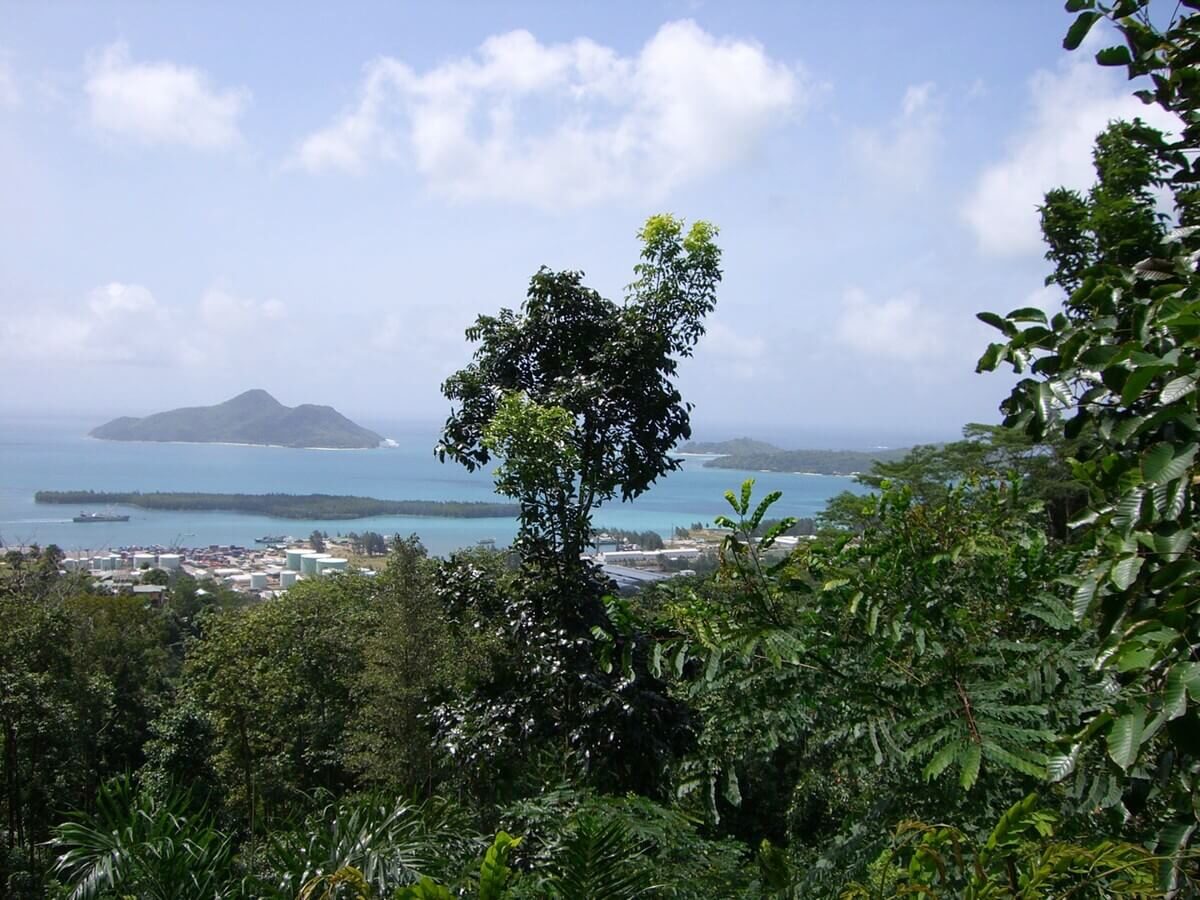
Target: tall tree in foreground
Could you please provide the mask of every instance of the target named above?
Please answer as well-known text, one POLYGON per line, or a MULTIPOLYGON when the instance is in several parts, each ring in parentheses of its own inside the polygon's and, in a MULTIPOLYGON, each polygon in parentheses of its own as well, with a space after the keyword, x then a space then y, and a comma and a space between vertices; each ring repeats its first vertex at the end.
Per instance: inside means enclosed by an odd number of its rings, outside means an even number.
MULTIPOLYGON (((459 615, 503 639, 490 677, 468 697, 443 709, 440 725, 447 744, 477 772, 519 771, 539 752, 577 759, 602 789, 663 793, 662 774, 670 758, 691 739, 685 708, 667 697, 662 683, 646 672, 644 657, 629 642, 619 653, 638 660, 641 677, 628 678, 595 658, 593 629, 609 625, 604 599, 613 587, 580 557, 592 537, 592 512, 608 499, 633 499, 682 463, 668 453, 690 434, 689 410, 674 383, 679 360, 690 355, 704 331, 703 318, 714 308, 720 257, 714 226, 698 221, 688 229, 674 216, 651 216, 639 233, 643 248, 624 302, 616 304, 584 285, 582 272, 541 270, 534 275, 523 307, 479 318, 466 336, 479 344, 471 364, 448 379, 442 390, 458 406, 447 422, 436 452, 473 470, 498 456, 497 487, 520 503, 520 577, 496 586, 500 602, 480 604, 478 589, 456 590, 457 578, 447 577, 446 604, 459 615)), ((516 776, 490 780, 507 791, 516 776)))
POLYGON ((446 380, 442 392, 458 406, 447 421, 436 452, 443 461, 448 457, 473 470, 488 463, 494 454, 504 459, 497 476, 501 491, 521 502, 521 552, 528 559, 573 565, 589 541, 592 510, 612 498, 632 499, 681 463, 667 454, 690 435, 689 409, 673 382, 680 358, 688 357, 704 332, 703 319, 714 307, 721 274, 715 227, 700 220, 685 231, 683 222, 666 214, 651 217, 638 234, 644 246, 624 303, 615 303, 583 284, 583 272, 539 270, 531 280, 527 298, 519 311, 503 308, 497 316, 480 316, 466 336, 479 344, 472 363, 446 380))
MULTIPOLYGON (((978 367, 988 371, 1007 361, 1024 376, 1003 405, 1007 424, 1038 438, 1064 420, 1065 434, 1076 441, 1076 476, 1089 489, 1090 509, 1077 522, 1084 557, 1074 601, 1075 617, 1095 624, 1104 643, 1096 664, 1112 682, 1110 697, 1084 723, 1049 769, 1058 778, 1106 765, 1096 779, 1108 784, 1121 825, 1169 856, 1192 843, 1200 817, 1200 706, 1200 555, 1197 551, 1197 453, 1200 442, 1196 387, 1200 380, 1200 235, 1196 184, 1200 181, 1200 83, 1196 66, 1200 45, 1200 21, 1195 0, 1174 4, 1170 21, 1157 27, 1148 0, 1103 3, 1069 0, 1067 9, 1079 13, 1063 44, 1074 50, 1098 20, 1108 18, 1125 43, 1097 53, 1100 64, 1125 66, 1131 78, 1151 76, 1139 97, 1180 117, 1180 137, 1156 147, 1151 163, 1140 167, 1142 180, 1164 178, 1174 196, 1174 219, 1182 226, 1148 249, 1141 238, 1119 239, 1063 284, 1078 283, 1061 313, 1050 318, 1032 308, 979 316, 1003 332, 1004 340, 989 347, 978 367), (1147 255, 1132 264, 1125 251, 1135 248, 1147 255)), ((1112 233, 1154 231, 1145 202, 1136 202, 1115 216, 1112 233)), ((1163 889, 1174 889, 1186 873, 1181 864, 1164 874, 1163 889)))

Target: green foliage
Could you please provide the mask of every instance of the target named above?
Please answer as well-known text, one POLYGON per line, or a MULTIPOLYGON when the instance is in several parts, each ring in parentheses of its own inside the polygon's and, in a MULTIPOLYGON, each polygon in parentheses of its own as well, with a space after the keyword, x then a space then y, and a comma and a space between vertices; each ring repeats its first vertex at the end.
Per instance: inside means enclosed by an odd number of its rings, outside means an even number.
POLYGON ((343 886, 379 897, 429 876, 442 877, 456 872, 476 855, 478 845, 462 812, 444 801, 432 800, 419 804, 368 796, 328 806, 308 819, 299 829, 273 834, 262 855, 260 865, 271 874, 259 888, 264 896, 285 900, 304 893, 317 897, 318 885, 332 897, 343 896, 343 886))
POLYGON ((372 605, 378 624, 362 637, 363 667, 356 680, 346 739, 350 748, 349 764, 365 782, 381 790, 430 792, 453 772, 453 758, 444 754, 429 713, 437 704, 470 692, 474 685, 488 677, 490 640, 473 630, 463 629, 450 618, 437 598, 436 587, 444 564, 427 559, 424 548, 415 537, 395 542, 385 570, 374 580, 372 605))
POLYGON ((207 722, 212 734, 212 764, 229 807, 238 810, 253 834, 263 821, 292 812, 314 789, 341 792, 350 782, 345 735, 352 708, 353 689, 363 667, 362 633, 377 621, 365 580, 350 575, 331 582, 302 582, 277 601, 205 618, 200 637, 191 644, 183 673, 182 693, 207 722))
POLYGON ((881 900, 918 895, 979 900, 990 898, 1092 897, 1097 898, 1161 896, 1162 861, 1141 846, 1101 839, 1082 844, 1054 838, 1059 817, 1040 808, 1032 793, 1005 812, 985 841, 976 842, 955 827, 906 820, 897 827, 891 844, 872 864, 867 877, 850 885, 841 895, 844 900, 881 900))
POLYGON ((1060 574, 1072 559, 1050 545, 1015 485, 962 483, 937 505, 917 503, 908 489, 887 487, 870 501, 869 525, 852 541, 843 536, 803 545, 791 558, 768 559, 774 535, 749 538, 776 498, 771 494, 755 505, 750 481, 727 497, 736 516, 718 521, 730 530, 724 546, 724 567, 712 592, 688 589, 664 609, 676 636, 654 652, 703 719, 698 754, 679 771, 681 793, 701 788, 711 813, 737 817, 747 796, 763 809, 762 793, 793 788, 759 780, 780 778, 779 761, 787 758, 800 771, 822 772, 821 785, 795 779, 793 842, 813 848, 811 862, 849 840, 844 867, 855 864, 893 816, 922 809, 966 818, 977 829, 1043 776, 1059 729, 1069 729, 1101 690, 1087 671, 1093 649, 1072 618, 1060 574))
POLYGON ((231 511, 279 518, 338 520, 390 515, 403 515, 459 518, 510 517, 518 512, 513 504, 469 501, 388 500, 356 496, 316 494, 258 494, 171 492, 101 492, 81 491, 37 491, 34 498, 37 503, 77 505, 114 504, 157 510, 231 511))
POLYGON ((471 364, 447 379, 442 392, 458 406, 447 421, 436 452, 443 461, 448 457, 472 470, 488 463, 495 452, 508 451, 500 476, 502 490, 521 501, 523 555, 572 566, 587 545, 593 509, 615 497, 631 500, 681 463, 667 455, 677 443, 690 437, 689 410, 673 384, 679 359, 690 355, 703 330, 703 318, 714 308, 720 256, 713 226, 698 221, 685 233, 683 223, 669 216, 654 216, 641 229, 642 253, 624 303, 616 304, 583 285, 582 273, 541 270, 532 277, 526 301, 518 312, 505 308, 496 316, 480 316, 466 336, 479 344, 471 364))
POLYGON ((94 813, 78 813, 55 829, 55 846, 61 851, 54 869, 71 884, 70 900, 90 900, 115 894, 155 900, 205 900, 242 895, 234 878, 232 837, 218 830, 211 814, 195 807, 189 794, 175 789, 159 800, 137 791, 129 778, 118 778, 101 786, 94 813))
POLYGON ((1096 779, 1109 782, 1134 834, 1169 849, 1186 846, 1196 822, 1192 796, 1200 762, 1194 739, 1200 718, 1189 691, 1198 649, 1196 529, 1196 448, 1200 440, 1195 387, 1200 371, 1200 278, 1197 274, 1196 183, 1200 177, 1192 158, 1200 145, 1200 128, 1194 114, 1200 99, 1194 63, 1200 36, 1200 18, 1189 8, 1158 29, 1140 0, 1097 5, 1077 18, 1066 43, 1075 46, 1097 18, 1108 17, 1125 43, 1124 52, 1105 52, 1100 61, 1125 65, 1131 77, 1149 74, 1152 88, 1138 92, 1142 99, 1182 115, 1182 136, 1170 143, 1136 126, 1114 127, 1101 137, 1096 154, 1099 179, 1088 210, 1096 256, 1085 258, 1064 313, 1031 325, 1018 316, 980 315, 1005 334, 979 361, 982 370, 1008 363, 1024 376, 1003 405, 1007 426, 1038 437, 1059 426, 1074 442, 1075 476, 1089 491, 1089 510, 1078 518, 1078 544, 1084 552, 1073 602, 1075 617, 1095 628, 1105 643, 1096 660, 1117 686, 1074 734, 1064 771, 1081 758, 1093 760, 1091 745, 1101 739, 1111 768, 1096 779), (1152 210, 1150 188, 1165 181, 1173 192, 1179 228, 1153 243, 1160 230, 1152 210))

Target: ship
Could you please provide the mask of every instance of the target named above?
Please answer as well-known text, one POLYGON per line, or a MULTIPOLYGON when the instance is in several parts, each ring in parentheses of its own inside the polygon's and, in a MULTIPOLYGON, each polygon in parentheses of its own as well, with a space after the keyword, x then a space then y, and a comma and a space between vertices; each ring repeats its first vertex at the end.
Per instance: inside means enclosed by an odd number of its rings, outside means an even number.
POLYGON ((78 515, 72 518, 75 523, 114 522, 124 522, 129 520, 129 515, 124 515, 101 513, 92 513, 82 512, 78 515))

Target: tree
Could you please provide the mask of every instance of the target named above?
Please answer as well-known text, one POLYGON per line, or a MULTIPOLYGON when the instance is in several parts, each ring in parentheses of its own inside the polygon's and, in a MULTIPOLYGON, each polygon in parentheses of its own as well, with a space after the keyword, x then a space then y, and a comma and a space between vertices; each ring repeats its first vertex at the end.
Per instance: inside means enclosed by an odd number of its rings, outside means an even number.
POLYGON ((1130 267, 1155 251, 1166 231, 1165 216, 1157 211, 1154 191, 1162 186, 1166 164, 1162 156, 1167 144, 1162 134, 1136 118, 1133 122, 1114 121, 1097 137, 1093 157, 1097 179, 1086 198, 1077 191, 1061 188, 1048 192, 1040 210, 1043 235, 1048 247, 1045 257, 1055 265, 1055 271, 1046 278, 1046 284, 1057 284, 1071 295, 1089 274, 1095 275, 1101 267, 1130 267))
POLYGON ((639 233, 643 249, 624 303, 616 304, 584 285, 582 272, 541 270, 532 277, 526 301, 518 312, 505 308, 496 316, 480 316, 467 333, 468 340, 480 342, 472 363, 446 380, 442 392, 458 406, 447 420, 436 452, 473 470, 497 455, 504 458, 498 476, 499 489, 521 503, 521 548, 526 557, 575 568, 590 537, 592 511, 612 498, 633 499, 681 462, 667 455, 678 442, 690 437, 690 404, 684 403, 673 382, 679 359, 689 356, 704 330, 703 319, 715 306, 715 289, 721 277, 715 227, 698 221, 685 232, 683 222, 668 215, 651 216, 639 233))
MULTIPOLYGON (((211 763, 230 808, 243 816, 252 835, 274 819, 304 808, 312 791, 338 792, 352 784, 345 735, 353 710, 352 693, 363 664, 362 635, 377 623, 366 579, 346 575, 339 579, 301 582, 282 601, 216 613, 203 619, 201 636, 189 646, 181 687, 182 700, 203 716, 211 733, 211 763)), ((155 729, 161 736, 173 730, 169 722, 155 729)), ((192 725, 186 729, 194 733, 203 730, 192 725)))
POLYGON ((325 543, 323 534, 318 530, 314 530, 310 536, 309 541, 312 548, 315 552, 325 552, 325 543))
MULTIPOLYGON (((1196 830, 1195 785, 1200 766, 1200 611, 1200 542, 1195 541, 1200 504, 1196 489, 1199 430, 1196 387, 1200 380, 1200 276, 1197 272, 1200 169, 1193 160, 1200 147, 1200 86, 1194 65, 1200 45, 1200 18, 1192 1, 1181 4, 1161 28, 1151 19, 1147 0, 1102 3, 1070 1, 1067 8, 1079 13, 1063 44, 1075 49, 1097 21, 1107 17, 1125 43, 1098 51, 1100 64, 1125 66, 1131 78, 1151 76, 1139 97, 1179 116, 1181 135, 1153 148, 1153 159, 1132 167, 1133 200, 1114 215, 1113 233, 1145 234, 1149 225, 1140 189, 1161 176, 1174 195, 1174 218, 1182 225, 1152 247, 1121 239, 1084 271, 1063 312, 1050 318, 1034 308, 979 316, 1004 334, 984 353, 978 369, 991 370, 1006 362, 1023 376, 1002 406, 1006 425, 1038 438, 1062 422, 1065 435, 1077 441, 1075 474, 1089 491, 1089 510, 1076 520, 1083 561, 1075 575, 1074 616, 1094 627, 1105 645, 1095 664, 1114 684, 1110 694, 1064 742, 1063 753, 1050 768, 1061 779, 1078 772, 1100 784, 1123 814, 1124 827, 1168 856, 1187 846, 1196 830), (1146 257, 1134 262, 1122 254, 1136 245, 1146 257)), ((1175 875, 1168 873, 1163 889, 1175 887, 1175 875)))

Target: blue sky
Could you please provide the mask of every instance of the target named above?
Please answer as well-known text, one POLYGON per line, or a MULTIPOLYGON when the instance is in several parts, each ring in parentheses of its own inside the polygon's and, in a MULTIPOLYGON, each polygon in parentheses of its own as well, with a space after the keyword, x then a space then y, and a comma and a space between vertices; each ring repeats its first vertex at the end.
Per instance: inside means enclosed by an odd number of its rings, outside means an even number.
POLYGON ((1007 378, 972 374, 989 334, 973 313, 1057 302, 1047 289, 1033 208, 1046 188, 1089 183, 1091 138, 1110 118, 1150 113, 1129 96, 1123 77, 1059 46, 1069 19, 1054 3, 1026 0, 1001 5, 928 0, 920 3, 716 3, 0 4, 0 273, 0 408, 134 414, 222 399, 248 387, 265 387, 286 403, 319 402, 371 419, 433 419, 447 411, 437 386, 470 356, 461 332, 476 314, 519 304, 537 266, 585 269, 592 285, 615 299, 630 279, 639 222, 658 210, 719 225, 727 272, 708 334, 682 376, 701 434, 719 435, 776 425, 944 439, 969 420, 994 420, 1007 378))

